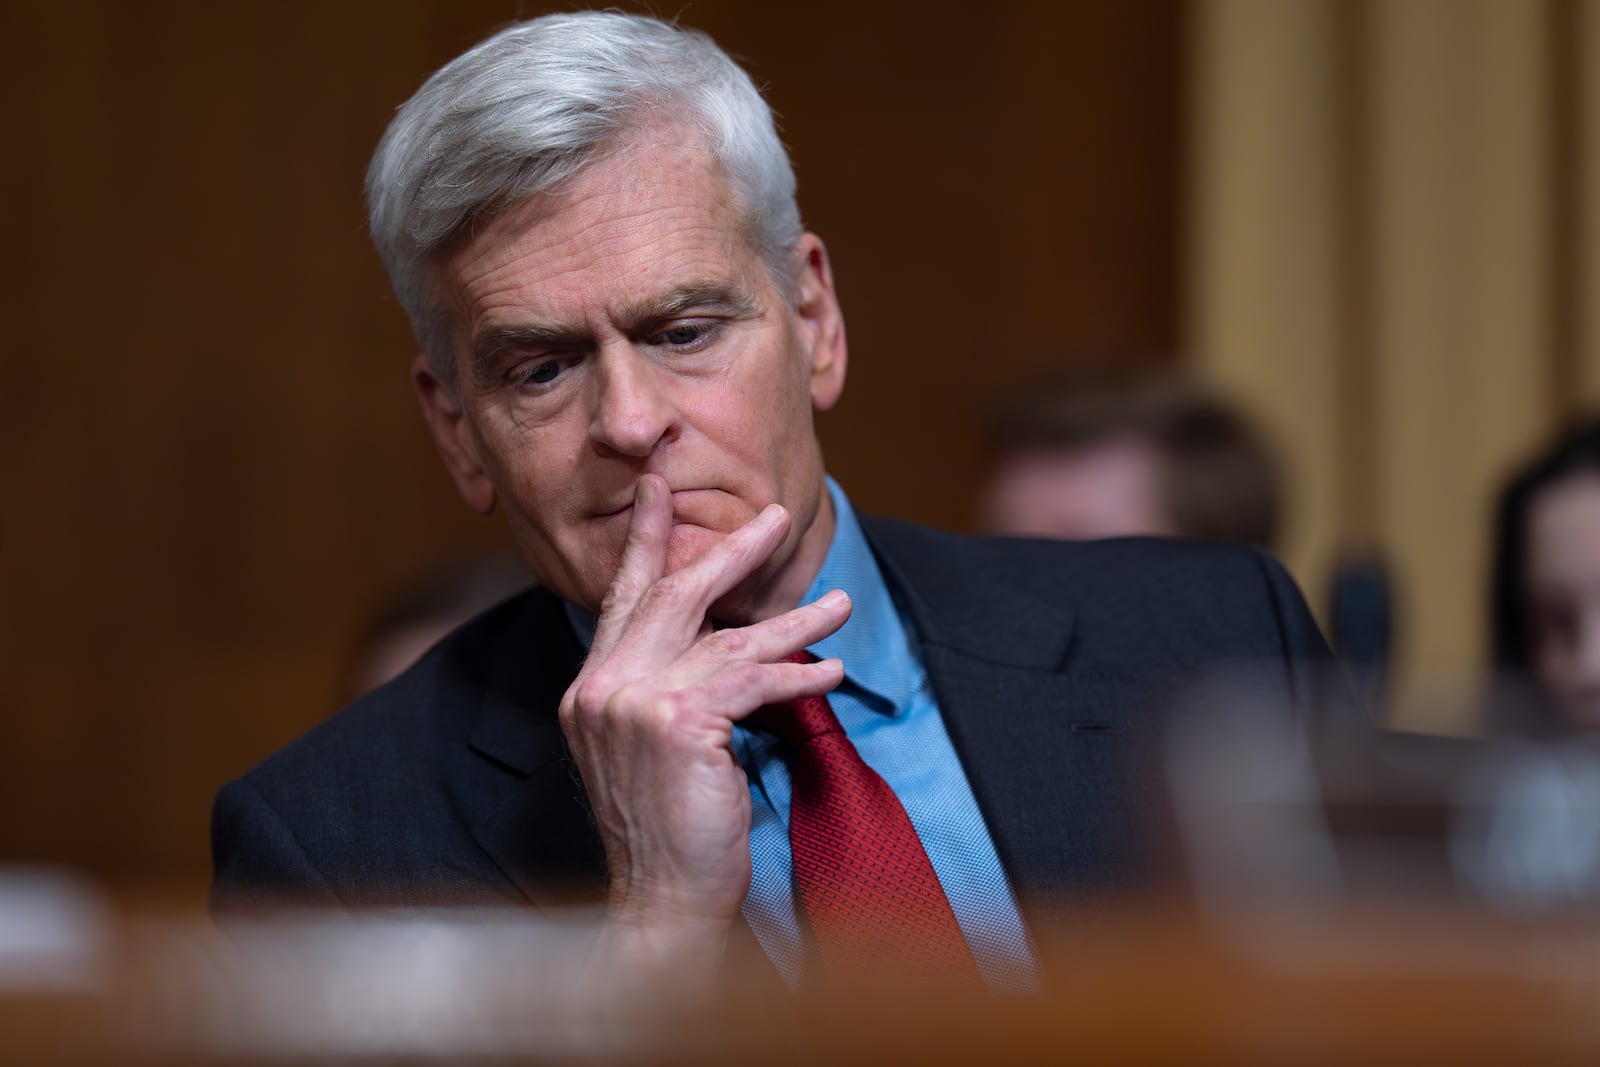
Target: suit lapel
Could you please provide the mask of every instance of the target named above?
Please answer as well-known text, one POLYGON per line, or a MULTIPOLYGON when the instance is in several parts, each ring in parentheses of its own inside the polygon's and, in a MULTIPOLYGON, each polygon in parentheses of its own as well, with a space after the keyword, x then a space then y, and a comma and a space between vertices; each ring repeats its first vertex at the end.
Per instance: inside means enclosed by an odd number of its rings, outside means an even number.
POLYGON ((1129 775, 1137 772, 1128 735, 1134 731, 1126 713, 1132 679, 1099 676, 1065 606, 1039 601, 1002 568, 985 567, 969 542, 892 521, 863 519, 870 541, 913 619, 943 719, 1013 887, 1024 900, 1104 889, 1125 879, 1134 860, 1128 851, 1137 817, 1130 809, 1129 775))
POLYGON ((462 803, 475 841, 531 903, 562 903, 598 899, 605 886, 604 858, 585 793, 567 752, 558 717, 559 701, 579 668, 583 653, 565 617, 559 599, 539 589, 529 594, 514 624, 503 629, 482 663, 479 711, 457 779, 456 795, 462 803))

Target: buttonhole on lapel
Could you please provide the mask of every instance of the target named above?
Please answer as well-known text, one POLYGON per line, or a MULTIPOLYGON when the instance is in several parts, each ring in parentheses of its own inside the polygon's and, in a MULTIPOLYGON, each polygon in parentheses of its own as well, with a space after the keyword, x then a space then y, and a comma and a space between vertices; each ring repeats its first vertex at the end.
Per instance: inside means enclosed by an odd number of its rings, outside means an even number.
POLYGON ((1099 722, 1072 722, 1071 727, 1072 732, 1094 734, 1113 734, 1122 732, 1122 727, 1114 724, 1099 722))

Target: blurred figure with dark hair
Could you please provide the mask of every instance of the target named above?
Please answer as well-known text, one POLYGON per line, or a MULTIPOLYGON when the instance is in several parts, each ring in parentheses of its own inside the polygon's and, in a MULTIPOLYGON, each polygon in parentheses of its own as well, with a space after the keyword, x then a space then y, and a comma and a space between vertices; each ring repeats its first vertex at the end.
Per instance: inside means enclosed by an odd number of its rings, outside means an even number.
POLYGON ((1271 545, 1277 532, 1280 490, 1276 463, 1258 434, 1241 415, 1196 383, 1166 375, 1102 371, 1058 376, 1024 384, 998 407, 988 430, 989 477, 982 499, 982 525, 992 533, 1077 539, 1130 535, 1170 536, 1271 545))
POLYGON ((465 557, 432 566, 403 583, 381 600, 360 634, 349 659, 343 682, 346 703, 375 689, 401 674, 442 638, 468 620, 529 587, 534 583, 525 566, 507 555, 465 557))
POLYGON ((1532 680, 1548 725, 1592 730, 1600 729, 1600 419, 1588 419, 1565 432, 1552 446, 1529 463, 1508 483, 1499 500, 1493 578, 1493 627, 1495 664, 1503 674, 1532 680))

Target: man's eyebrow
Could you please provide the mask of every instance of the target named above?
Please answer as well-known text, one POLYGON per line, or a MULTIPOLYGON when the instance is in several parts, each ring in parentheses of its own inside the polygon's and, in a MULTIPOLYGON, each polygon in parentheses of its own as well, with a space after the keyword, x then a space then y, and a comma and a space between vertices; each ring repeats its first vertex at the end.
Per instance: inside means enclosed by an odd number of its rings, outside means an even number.
POLYGON ((713 310, 741 318, 753 317, 760 311, 757 303, 744 287, 726 281, 702 281, 680 286, 664 294, 623 305, 619 310, 618 320, 625 328, 632 329, 673 318, 689 311, 698 309, 713 310))
POLYGON ((522 350, 533 348, 571 349, 586 344, 583 334, 560 325, 549 323, 533 323, 493 327, 483 332, 474 339, 471 364, 474 375, 479 381, 489 381, 494 377, 499 363, 506 355, 522 350))
MULTIPOLYGON (((714 311, 737 318, 750 318, 759 314, 759 305, 743 287, 725 281, 700 281, 680 286, 667 293, 622 305, 617 319, 625 329, 635 330, 676 317, 692 310, 714 311)), ((487 384, 496 378, 502 360, 509 355, 530 349, 575 350, 593 344, 587 332, 552 323, 530 323, 491 327, 474 338, 470 364, 474 378, 487 384)))

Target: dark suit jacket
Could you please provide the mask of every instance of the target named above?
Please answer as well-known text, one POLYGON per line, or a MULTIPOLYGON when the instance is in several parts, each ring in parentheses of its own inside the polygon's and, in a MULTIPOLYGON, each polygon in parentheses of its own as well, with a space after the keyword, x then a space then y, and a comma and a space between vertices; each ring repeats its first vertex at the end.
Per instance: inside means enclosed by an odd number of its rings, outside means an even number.
MULTIPOLYGON (((889 520, 862 522, 884 571, 912 616, 944 719, 1004 866, 1023 900, 1114 888, 1138 877, 1159 790, 1138 757, 1156 732, 1155 702, 1195 671, 1231 660, 1260 661, 1288 699, 1304 691, 1327 649, 1292 582, 1265 551, 1150 539, 1075 543, 960 538, 889 520)), ((556 597, 535 589, 483 615, 446 639, 410 670, 222 788, 213 812, 214 903, 291 900, 335 905, 504 901, 540 903, 604 889, 604 860, 579 780, 566 754, 555 711, 583 655, 556 597)))

